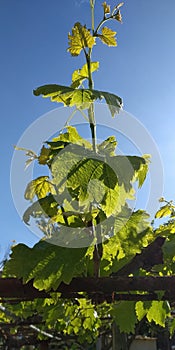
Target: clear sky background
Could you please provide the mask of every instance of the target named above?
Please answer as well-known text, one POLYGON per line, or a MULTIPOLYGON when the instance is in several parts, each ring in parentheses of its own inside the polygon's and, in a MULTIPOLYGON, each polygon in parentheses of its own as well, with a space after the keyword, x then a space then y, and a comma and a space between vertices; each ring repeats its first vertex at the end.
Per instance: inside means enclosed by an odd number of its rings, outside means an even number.
MULTIPOLYGON (((63 85, 70 85, 72 72, 83 64, 82 58, 73 58, 66 51, 68 46, 67 35, 77 20, 90 27, 90 21, 89 0, 50 0, 0 0, 0 109, 1 135, 0 139, 1 159, 1 172, 0 191, 1 195, 0 208, 1 217, 0 234, 0 257, 2 257, 13 239, 30 245, 36 241, 36 237, 25 227, 17 213, 12 200, 10 185, 10 169, 14 146, 27 127, 36 119, 45 113, 58 106, 48 100, 33 96, 32 92, 34 88, 49 83, 57 83, 63 85)), ((175 0, 126 0, 124 5, 121 9, 123 17, 123 24, 116 23, 118 48, 109 48, 104 44, 97 45, 94 50, 94 59, 100 60, 100 69, 94 76, 96 89, 112 92, 122 97, 124 101, 124 109, 136 117, 143 123, 157 143, 163 161, 164 173, 164 196, 168 199, 175 199, 175 188, 174 184, 175 172, 175 20, 175 0)), ((96 20, 102 15, 101 1, 96 0, 96 20)), ((110 0, 111 7, 116 5, 116 1, 110 0)))

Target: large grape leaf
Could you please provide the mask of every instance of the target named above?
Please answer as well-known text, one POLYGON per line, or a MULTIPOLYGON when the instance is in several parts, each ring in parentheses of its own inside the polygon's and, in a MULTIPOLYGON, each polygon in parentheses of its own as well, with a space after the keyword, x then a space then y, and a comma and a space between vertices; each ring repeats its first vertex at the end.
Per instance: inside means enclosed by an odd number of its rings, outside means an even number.
POLYGON ((124 207, 121 212, 113 218, 114 222, 112 224, 113 229, 111 233, 111 238, 105 241, 103 245, 103 259, 101 265, 101 275, 110 274, 108 273, 116 272, 128 263, 136 254, 141 252, 141 250, 154 240, 155 236, 152 228, 148 220, 149 216, 148 214, 141 210, 134 212, 129 208, 124 207))
POLYGON ((151 306, 148 311, 146 316, 149 322, 155 321, 154 322, 157 324, 163 327, 165 327, 165 322, 167 318, 167 316, 170 316, 170 309, 169 305, 167 301, 155 301, 153 300, 151 304, 151 306))
POLYGON ((108 106, 112 116, 119 113, 122 106, 122 99, 118 96, 114 94, 102 91, 85 89, 75 89, 71 87, 64 86, 55 84, 51 84, 49 85, 45 85, 37 88, 33 91, 35 96, 43 95, 43 97, 50 97, 52 102, 57 102, 62 103, 67 106, 75 106, 83 108, 87 108, 89 104, 93 102, 98 99, 102 99, 104 98, 108 106))
POLYGON ((10 260, 6 264, 4 270, 4 275, 13 276, 19 278, 23 278, 23 282, 26 283, 32 279, 34 280, 34 285, 37 289, 42 290, 44 289, 48 291, 48 290, 52 289, 56 290, 61 282, 69 284, 73 277, 77 276, 82 274, 85 268, 84 261, 87 248, 67 248, 54 245, 44 241, 41 241, 32 248, 30 248, 23 244, 19 244, 12 248, 12 252, 10 260))
POLYGON ((142 173, 143 173, 145 177, 145 172, 147 172, 148 167, 145 167, 146 162, 144 158, 145 157, 133 156, 124 156, 116 155, 118 156, 111 157, 107 157, 107 162, 111 168, 112 168, 116 175, 118 179, 119 186, 123 185, 126 191, 129 191, 132 187, 132 183, 134 180, 138 180, 141 187, 143 177, 142 173))
POLYGON ((95 44, 95 38, 91 35, 90 31, 85 27, 87 26, 83 26, 78 22, 77 22, 72 29, 72 36, 69 32, 68 36, 69 42, 69 46, 68 50, 71 54, 73 56, 78 56, 80 53, 82 49, 88 48, 92 48, 95 44))
POLYGON ((120 330, 120 332, 130 333, 134 333, 136 322, 137 324, 137 319, 135 309, 135 302, 133 301, 120 301, 119 303, 113 304, 112 304, 110 313, 113 318, 118 326, 120 330))
POLYGON ((116 95, 115 94, 101 91, 93 90, 95 94, 96 98, 96 99, 100 99, 104 98, 107 104, 112 116, 113 117, 120 112, 121 109, 123 105, 122 99, 116 95))
POLYGON ((58 188, 58 192, 61 193, 64 191, 68 177, 69 174, 72 170, 74 166, 76 167, 82 159, 83 157, 83 153, 82 153, 84 149, 76 145, 71 145, 67 147, 66 147, 64 151, 57 157, 54 158, 51 169, 52 171, 53 181, 57 187, 58 188))
POLYGON ((137 317, 139 321, 142 320, 146 315, 146 317, 150 323, 153 321, 157 324, 161 326, 161 327, 165 327, 166 318, 170 316, 170 307, 168 302, 166 301, 148 301, 144 302, 140 301, 136 303, 136 311, 137 317))
POLYGON ((130 197, 126 192, 122 186, 118 186, 118 180, 116 175, 111 167, 107 164, 98 159, 87 158, 79 162, 78 166, 72 168, 71 172, 68 175, 67 187, 72 188, 74 190, 79 189, 79 199, 80 205, 86 204, 88 209, 93 202, 101 206, 106 215, 109 216, 117 211, 121 211, 121 205, 125 203, 126 198, 130 197))
POLYGON ((85 205, 86 209, 89 210, 89 206, 93 203, 99 204, 107 216, 120 212, 127 199, 133 199, 133 190, 132 183, 137 173, 145 162, 144 158, 132 156, 124 157, 126 156, 120 156, 106 157, 95 154, 89 150, 79 146, 73 145, 64 149, 64 152, 57 157, 52 164, 52 169, 53 181, 58 188, 59 193, 64 191, 66 187, 72 195, 78 196, 80 206, 81 205, 85 205))

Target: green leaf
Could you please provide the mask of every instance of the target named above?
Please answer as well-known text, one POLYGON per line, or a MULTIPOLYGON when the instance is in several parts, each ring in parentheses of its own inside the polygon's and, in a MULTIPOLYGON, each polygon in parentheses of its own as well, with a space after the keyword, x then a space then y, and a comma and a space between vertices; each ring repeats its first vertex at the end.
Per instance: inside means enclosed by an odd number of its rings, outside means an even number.
POLYGON ((172 210, 169 205, 169 204, 162 206, 157 212, 155 216, 155 218, 162 218, 168 216, 170 216, 172 211, 172 210))
POLYGON ((135 309, 135 302, 133 301, 122 301, 118 303, 113 305, 112 306, 111 311, 111 315, 115 321, 118 326, 120 330, 120 332, 130 333, 134 333, 135 329, 135 325, 137 322, 136 314, 135 309))
MULTIPOLYGON (((88 69, 87 64, 85 64, 81 69, 75 70, 73 74, 72 75, 72 82, 71 87, 73 88, 77 88, 81 85, 84 80, 89 78, 88 69)), ((90 69, 91 73, 97 70, 98 70, 99 66, 99 62, 91 62, 90 69)))
POLYGON ((89 210, 91 204, 95 203, 100 206, 104 212, 108 217, 121 211, 121 208, 125 203, 127 199, 133 199, 133 193, 132 182, 134 179, 135 174, 140 168, 145 161, 142 157, 126 157, 122 156, 106 157, 95 154, 91 151, 79 146, 71 145, 64 150, 65 151, 56 158, 52 164, 52 169, 53 181, 58 189, 59 193, 61 193, 65 190, 66 186, 69 192, 74 198, 78 197, 80 206, 85 205, 84 209, 89 210))
POLYGON ((106 92, 99 92, 99 94, 96 94, 97 98, 102 99, 100 98, 104 98, 107 104, 112 116, 113 117, 120 112, 121 109, 123 104, 122 101, 122 99, 114 94, 106 92))
POLYGON ((109 46, 117 46, 117 42, 115 37, 116 33, 116 32, 111 30, 111 29, 107 27, 103 27, 102 29, 102 33, 100 34, 98 34, 98 36, 104 44, 108 45, 109 46))
POLYGON ((57 102, 62 103, 67 106, 75 106, 83 108, 87 108, 87 104, 91 103, 98 99, 102 99, 104 98, 108 106, 111 113, 112 117, 114 117, 114 115, 119 113, 122 106, 122 99, 118 96, 114 94, 102 91, 85 89, 74 89, 70 87, 62 86, 63 85, 49 84, 51 85, 46 85, 39 87, 35 90, 33 92, 35 96, 43 95, 44 98, 50 97, 52 102, 57 102))
POLYGON ((60 151, 63 151, 65 147, 69 146, 71 147, 70 143, 71 144, 80 145, 86 148, 92 149, 92 146, 90 142, 80 136, 76 128, 71 126, 67 126, 67 132, 61 133, 56 137, 55 137, 50 141, 44 142, 47 144, 48 148, 47 149, 44 145, 42 148, 38 157, 38 162, 43 165, 46 164, 50 167, 55 158, 59 155, 60 151))
POLYGON ((48 181, 49 177, 47 176, 41 176, 36 179, 31 181, 27 186, 24 196, 26 200, 32 200, 35 196, 35 194, 38 198, 39 199, 46 197, 47 194, 50 193, 54 195, 56 192, 54 186, 51 182, 48 181))
POLYGON ((69 42, 69 46, 68 50, 71 54, 73 56, 78 56, 80 53, 82 49, 88 48, 92 48, 95 44, 95 39, 91 34, 89 30, 87 30, 86 26, 82 26, 79 22, 77 22, 72 29, 72 36, 69 32, 68 36, 69 42))
POLYGON ((137 170, 136 171, 135 178, 137 182, 138 180, 138 186, 139 188, 142 187, 143 184, 146 178, 149 168, 150 159, 150 155, 143 155, 142 158, 146 161, 141 164, 139 169, 137 170))
POLYGON ((129 199, 133 199, 133 197, 130 191, 129 192, 125 191, 124 187, 117 184, 116 185, 114 189, 107 187, 105 195, 101 204, 103 204, 101 206, 103 210, 107 217, 109 217, 112 215, 116 215, 121 212, 122 206, 124 206, 126 204, 126 200, 129 199))
MULTIPOLYGON (((125 204, 126 198, 131 198, 130 191, 132 187, 128 187, 127 191, 119 182, 118 172, 113 170, 113 168, 110 163, 111 159, 106 163, 96 157, 92 152, 91 158, 85 158, 79 161, 79 163, 72 167, 67 177, 67 186, 74 190, 79 189, 79 193, 80 205, 87 204, 88 208, 94 202, 98 203, 102 208, 106 215, 109 216, 117 211, 121 211, 121 206, 125 204)), ((124 181, 123 176, 121 181, 124 181)), ((130 182, 132 179, 130 177, 130 182)), ((121 168, 120 171, 121 174, 121 168)))
POLYGON ((64 151, 57 157, 55 157, 53 162, 52 163, 52 171, 53 181, 57 187, 58 188, 58 192, 61 193, 64 191, 68 177, 68 174, 73 171, 74 166, 76 167, 82 159, 83 157, 83 153, 84 148, 82 148, 76 145, 71 145, 67 147, 66 147, 64 151))
POLYGON ((67 248, 56 246, 44 241, 41 241, 32 248, 30 248, 23 244, 19 244, 15 246, 12 250, 12 254, 10 259, 5 266, 4 273, 19 278, 23 278, 23 282, 26 283, 32 279, 34 280, 34 285, 37 289, 41 290, 45 289, 47 291, 51 289, 56 290, 61 282, 69 284, 74 276, 79 276, 83 273, 84 269, 84 261, 87 248, 67 248))
POLYGON ((149 215, 143 211, 139 210, 132 213, 132 210, 130 208, 124 207, 118 215, 113 218, 114 222, 111 223, 112 229, 111 235, 114 234, 110 239, 105 241, 103 245, 103 258, 106 262, 106 266, 104 263, 104 271, 116 272, 128 263, 136 254, 141 252, 141 250, 154 240, 155 236, 152 228, 148 220, 149 215))
POLYGON ((140 301, 136 302, 135 308, 137 317, 140 322, 147 313, 150 307, 151 303, 150 301, 146 302, 145 302, 140 301))
POLYGON ((147 314, 147 318, 149 322, 155 321, 154 322, 157 324, 163 327, 165 327, 165 323, 167 316, 170 316, 170 312, 169 305, 166 301, 152 301, 151 306, 147 314))
POLYGON ((50 97, 52 102, 58 102, 70 107, 75 106, 83 108, 87 108, 87 104, 92 103, 95 99, 95 97, 92 91, 87 89, 76 89, 69 87, 53 84, 51 85, 46 85, 35 90, 34 91, 34 95, 38 96, 38 95, 42 94, 44 98, 45 97, 50 97))
POLYGON ((171 319, 170 329, 169 327, 170 335, 173 336, 174 335, 175 329, 175 319, 173 319, 172 321, 171 319))
POLYGON ((63 144, 64 146, 68 145, 70 143, 86 147, 87 148, 91 149, 92 147, 91 143, 85 139, 81 137, 76 128, 72 126, 67 126, 67 132, 63 133, 61 133, 56 137, 52 139, 52 142, 46 142, 52 147, 50 148, 55 148, 60 147, 60 144, 58 143, 62 143, 61 146, 61 148, 63 144))
POLYGON ((114 171, 117 176, 119 185, 124 185, 126 191, 129 191, 132 187, 131 181, 132 182, 138 179, 139 179, 139 173, 140 175, 140 182, 141 180, 141 176, 142 170, 145 174, 145 170, 144 166, 146 162, 144 158, 145 157, 131 156, 122 156, 118 155, 113 157, 108 158, 108 163, 114 171))

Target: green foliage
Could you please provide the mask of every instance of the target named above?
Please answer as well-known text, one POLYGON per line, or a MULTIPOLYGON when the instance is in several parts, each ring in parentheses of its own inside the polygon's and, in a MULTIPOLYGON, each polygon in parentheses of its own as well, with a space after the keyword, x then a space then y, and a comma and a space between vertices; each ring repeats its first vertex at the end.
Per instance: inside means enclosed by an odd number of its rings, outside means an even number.
POLYGON ((9 275, 20 278, 23 278, 24 283, 27 283, 29 280, 34 279, 34 285, 37 289, 41 290, 43 289, 48 290, 53 289, 57 289, 60 283, 63 282, 69 284, 73 277, 81 274, 84 272, 85 266, 83 260, 84 260, 87 248, 67 248, 54 245, 44 241, 41 241, 32 248, 30 248, 23 244, 19 244, 12 249, 12 253, 11 260, 7 262, 4 271, 4 275, 9 275))
MULTIPOLYGON (((116 153, 117 141, 115 137, 111 136, 97 145, 94 101, 104 99, 113 117, 120 112, 122 105, 122 99, 115 94, 94 89, 92 73, 98 70, 100 62, 92 60, 92 50, 98 39, 108 46, 117 46, 116 32, 103 24, 110 20, 122 22, 120 10, 123 3, 119 3, 112 9, 105 1, 103 5, 103 17, 95 29, 94 18, 94 7, 95 1, 90 0, 92 15, 92 26, 91 31, 77 21, 68 36, 69 44, 68 50, 72 56, 77 56, 83 53, 85 58, 85 65, 73 72, 70 86, 65 86, 54 84, 43 85, 34 90, 34 95, 45 97, 69 107, 75 107, 74 112, 79 111, 88 119, 92 138, 92 142, 88 141, 80 135, 75 127, 69 126, 51 140, 46 141, 37 156, 33 151, 21 148, 29 158, 26 163, 27 167, 33 160, 49 168, 49 176, 40 176, 29 183, 24 194, 25 199, 32 202, 23 215, 24 223, 29 224, 31 218, 35 219, 37 224, 43 224, 51 228, 50 236, 40 240, 32 249, 21 243, 12 248, 10 260, 4 265, 3 276, 22 278, 24 283, 33 280, 33 284, 37 289, 51 292, 51 298, 20 303, 16 305, 8 305, 9 314, 4 316, 0 315, 0 319, 10 323, 13 318, 12 314, 23 319, 36 314, 41 315, 44 322, 44 327, 65 335, 76 336, 79 340, 91 343, 101 334, 110 329, 114 320, 122 332, 134 333, 136 324, 145 317, 149 321, 164 327, 166 319, 171 315, 168 303, 164 301, 140 302, 121 301, 110 304, 104 302, 98 305, 98 301, 91 300, 86 293, 80 293, 78 297, 71 300, 62 299, 59 294, 53 293, 62 282, 69 284, 74 277, 81 276, 109 276, 113 273, 117 273, 124 267, 159 235, 166 237, 166 242, 163 248, 164 264, 155 266, 153 271, 145 271, 138 268, 135 274, 160 275, 167 275, 175 273, 175 226, 173 220, 175 216, 175 208, 172 202, 168 202, 161 198, 160 202, 166 202, 155 215, 156 219, 169 216, 172 221, 155 229, 149 222, 149 215, 143 210, 134 211, 129 207, 128 200, 134 199, 136 183, 140 189, 144 182, 149 168, 149 155, 138 156, 120 155, 116 153), (99 265, 96 273, 95 248, 99 251, 99 265), (81 247, 76 249, 77 240, 81 247), (83 87, 84 81, 87 87, 83 87)), ((172 332, 175 326, 172 321, 172 332)))
POLYGON ((172 218, 174 218, 175 216, 175 204, 174 206, 173 201, 166 201, 163 197, 159 199, 159 202, 163 202, 166 204, 162 206, 161 207, 157 212, 155 215, 155 218, 161 218, 169 216, 172 218))
POLYGON ((24 196, 26 200, 33 200, 33 199, 35 196, 36 195, 38 199, 44 198, 49 193, 54 194, 52 195, 56 194, 56 192, 54 186, 48 181, 49 177, 47 176, 41 176, 36 179, 31 181, 27 186, 24 196))
POLYGON ((101 265, 101 274, 108 275, 119 270, 129 262, 136 254, 140 253, 142 248, 145 247, 155 239, 155 235, 152 229, 148 220, 149 216, 145 212, 140 210, 132 213, 131 209, 125 207, 113 220, 112 225, 111 225, 113 229, 112 233, 113 233, 109 240, 106 240, 103 245, 103 259, 101 265))
POLYGON ((91 144, 80 136, 74 127, 68 126, 66 132, 59 135, 52 140, 47 142, 47 147, 42 148, 38 158, 39 164, 44 164, 48 165, 51 172, 52 178, 50 179, 46 176, 39 177, 29 183, 25 192, 25 198, 32 200, 36 195, 38 200, 31 205, 25 212, 23 217, 24 221, 28 224, 31 217, 37 218, 43 215, 58 223, 70 225, 76 227, 85 226, 86 216, 91 210, 93 202, 99 208, 95 211, 98 218, 98 222, 108 217, 120 213, 127 199, 134 199, 134 192, 132 184, 136 180, 140 186, 147 170, 147 164, 145 158, 134 156, 115 156, 115 150, 117 143, 115 137, 110 137, 98 145, 98 154, 93 152, 91 144), (101 220, 99 214, 101 210, 104 214, 101 220))
POLYGON ((135 302, 127 301, 122 301, 113 305, 112 304, 111 314, 113 317, 117 325, 119 326, 120 332, 133 333, 134 333, 135 325, 137 323, 137 319, 135 309, 135 302))
MULTIPOLYGON (((89 78, 89 76, 88 67, 86 63, 82 68, 74 71, 72 75, 72 82, 71 87, 75 89, 76 88, 78 88, 81 84, 82 86, 83 81, 89 78)), ((99 66, 99 62, 91 62, 91 73, 97 70, 98 70, 99 66)))
POLYGON ((146 316, 147 320, 151 323, 153 320, 154 322, 154 323, 163 327, 165 327, 165 322, 168 316, 170 316, 170 307, 167 301, 157 301, 153 300, 155 301, 150 301, 144 302, 140 301, 136 303, 136 313, 139 321, 143 319, 142 318, 146 316))
POLYGON ((150 309, 149 309, 147 314, 147 318, 149 322, 153 321, 157 324, 163 327, 165 327, 165 323, 167 316, 170 316, 170 309, 168 303, 163 301, 153 301, 152 300, 150 309))
POLYGON ((116 32, 111 30, 111 29, 107 27, 103 27, 102 29, 102 33, 100 34, 98 34, 98 36, 104 44, 108 45, 109 46, 117 46, 116 37, 115 39, 116 32))
POLYGON ((104 98, 108 106, 112 116, 118 113, 122 107, 122 99, 118 96, 114 94, 102 91, 85 89, 77 89, 70 87, 60 85, 52 84, 49 85, 45 85, 37 88, 34 92, 35 96, 43 95, 43 97, 49 97, 52 102, 57 102, 62 103, 66 106, 71 107, 75 106, 78 108, 88 109, 87 108, 90 104, 98 99, 100 100, 104 98))
POLYGON ((171 208, 167 205, 165 205, 161 207, 157 212, 155 216, 155 218, 162 218, 170 215, 171 213, 171 208))
POLYGON ((78 56, 80 53, 82 49, 89 48, 93 49, 92 48, 95 44, 95 39, 91 34, 89 30, 87 30, 86 26, 82 26, 79 22, 77 22, 72 29, 72 36, 70 33, 68 36, 69 42, 69 46, 68 50, 71 54, 73 56, 78 56))

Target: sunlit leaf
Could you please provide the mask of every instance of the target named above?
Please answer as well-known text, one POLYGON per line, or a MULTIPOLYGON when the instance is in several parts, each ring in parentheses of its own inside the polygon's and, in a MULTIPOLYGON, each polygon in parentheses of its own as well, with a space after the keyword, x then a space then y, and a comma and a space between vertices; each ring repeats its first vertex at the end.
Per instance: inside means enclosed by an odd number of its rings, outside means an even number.
POLYGON ((102 91, 95 90, 81 89, 74 89, 69 87, 53 84, 49 85, 45 85, 40 87, 35 90, 34 91, 34 95, 39 96, 39 95, 43 95, 43 97, 50 97, 52 102, 57 102, 62 103, 67 106, 75 106, 83 108, 87 108, 88 106, 87 104, 91 103, 99 98, 100 100, 104 98, 108 106, 112 116, 114 117, 114 115, 119 113, 122 107, 122 99, 118 96, 114 94, 102 91))
POLYGON ((69 46, 68 50, 71 54, 73 56, 78 56, 80 53, 82 49, 88 48, 92 48, 95 44, 95 39, 91 34, 89 30, 87 30, 86 26, 82 26, 79 22, 77 22, 72 29, 72 35, 69 33, 68 37, 69 41, 69 46))
POLYGON ((132 259, 136 255, 134 254, 140 253, 142 248, 146 246, 154 240, 155 236, 151 226, 148 220, 149 219, 149 215, 143 211, 139 210, 133 213, 129 207, 123 207, 120 213, 115 216, 112 223, 112 237, 104 242, 103 247, 103 258, 108 262, 104 268, 106 271, 109 270, 113 272, 117 272, 120 269, 132 259))
POLYGON ((109 46, 117 46, 117 42, 115 37, 116 33, 116 32, 111 30, 111 29, 107 27, 103 27, 102 30, 101 34, 98 34, 98 36, 104 44, 108 45, 109 46))
POLYGON ((161 207, 157 212, 155 216, 155 218, 161 218, 171 215, 171 212, 172 210, 169 205, 165 205, 161 207))
MULTIPOLYGON (((73 88, 77 88, 81 85, 84 80, 89 78, 88 69, 87 64, 85 64, 82 68, 74 71, 72 75, 72 82, 71 87, 73 88)), ((91 62, 90 67, 90 68, 91 74, 99 68, 99 62, 91 62)))
POLYGON ((113 117, 120 112, 121 109, 123 105, 122 99, 116 95, 111 93, 99 91, 97 95, 96 93, 97 98, 101 99, 104 98, 107 104, 112 116, 113 117))
POLYGON ((64 142, 69 144, 70 143, 86 147, 91 149, 92 147, 91 143, 84 138, 80 135, 75 127, 71 126, 67 126, 67 132, 61 133, 57 136, 53 138, 51 142, 46 142, 52 147, 57 148, 57 144, 60 148, 59 143, 60 142, 64 142))
MULTIPOLYGON (((117 175, 119 185, 121 186, 123 184, 127 192, 128 191, 132 188, 132 182, 138 180, 139 174, 142 170, 142 168, 145 164, 146 163, 144 157, 134 156, 122 156, 118 155, 113 157, 108 158, 108 163, 117 175)), ((142 171, 145 171, 144 167, 142 171)))
POLYGON ((49 177, 47 176, 41 176, 34 180, 33 180, 28 184, 24 195, 25 199, 30 200, 32 200, 35 196, 35 194, 38 198, 39 199, 46 197, 47 193, 56 194, 55 188, 53 184, 49 181, 49 177))
POLYGON ((37 289, 42 290, 50 290, 52 287, 55 291, 61 282, 69 284, 75 274, 81 275, 84 270, 84 265, 83 260, 85 256, 87 248, 66 248, 55 245, 42 241, 41 241, 32 248, 30 248, 23 244, 20 244, 14 247, 12 253, 12 258, 6 265, 5 270, 5 274, 10 273, 11 276, 14 276, 19 278, 23 278, 24 283, 27 283, 29 280, 34 279, 34 285, 37 289))
POLYGON ((154 322, 157 324, 163 327, 165 327, 165 322, 168 315, 170 315, 170 310, 168 305, 166 301, 155 301, 153 300, 146 316, 149 322, 155 321, 154 322))
POLYGON ((150 301, 144 302, 140 301, 139 300, 136 304, 135 308, 137 317, 140 322, 147 313, 150 307, 151 303, 150 301))
POLYGON ((138 180, 138 186, 139 188, 142 187, 143 184, 146 178, 149 168, 150 159, 150 155, 144 155, 142 156, 145 161, 146 162, 143 162, 139 169, 136 171, 135 178, 137 182, 138 180))

